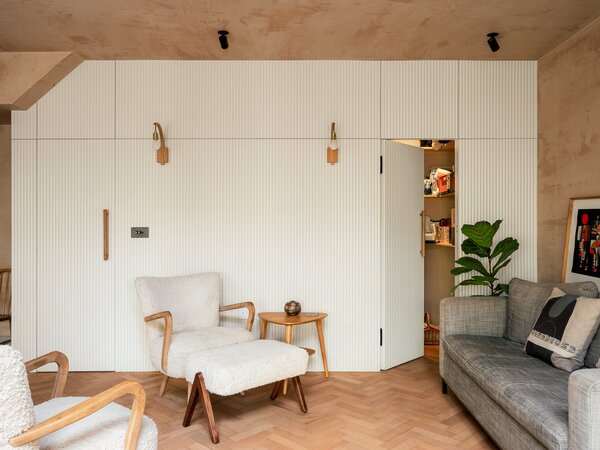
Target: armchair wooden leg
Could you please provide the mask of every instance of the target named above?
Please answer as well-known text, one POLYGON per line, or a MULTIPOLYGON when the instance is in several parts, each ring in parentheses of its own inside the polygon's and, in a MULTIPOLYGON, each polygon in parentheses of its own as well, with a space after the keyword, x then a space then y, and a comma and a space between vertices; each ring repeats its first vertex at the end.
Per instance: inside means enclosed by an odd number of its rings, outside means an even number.
POLYGON ((278 396, 281 385, 283 381, 277 381, 279 382, 275 382, 274 385, 270 398, 271 400, 275 400, 278 396))
POLYGON ((448 386, 446 382, 442 378, 442 394, 446 395, 448 392, 448 386))
POLYGON ((298 376, 297 376, 292 379, 296 394, 300 407, 301 411, 304 413, 308 412, 307 411, 307 406, 302 387, 300 379, 298 376))
POLYGON ((191 391, 191 395, 186 410, 183 423, 183 426, 186 427, 190 425, 193 414, 199 398, 202 402, 205 413, 207 417, 212 442, 216 444, 219 443, 219 439, 218 432, 210 398, 210 395, 205 386, 203 377, 201 373, 197 373, 194 379, 194 382, 191 391))
POLYGON ((169 377, 165 374, 162 374, 161 383, 159 391, 159 396, 163 396, 167 386, 168 380, 169 377))

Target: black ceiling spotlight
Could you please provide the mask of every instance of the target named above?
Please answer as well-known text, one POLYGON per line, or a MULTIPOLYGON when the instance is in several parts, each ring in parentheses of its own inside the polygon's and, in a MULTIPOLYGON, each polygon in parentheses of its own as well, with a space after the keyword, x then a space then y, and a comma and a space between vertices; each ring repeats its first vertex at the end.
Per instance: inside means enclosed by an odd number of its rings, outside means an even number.
POLYGON ((492 32, 487 34, 488 38, 487 42, 492 52, 497 52, 500 48, 500 46, 496 38, 500 34, 496 32, 492 32))
POLYGON ((228 49, 229 45, 227 36, 229 33, 229 32, 225 30, 221 30, 219 31, 218 32, 219 36, 219 40, 221 48, 225 50, 226 49, 228 49))

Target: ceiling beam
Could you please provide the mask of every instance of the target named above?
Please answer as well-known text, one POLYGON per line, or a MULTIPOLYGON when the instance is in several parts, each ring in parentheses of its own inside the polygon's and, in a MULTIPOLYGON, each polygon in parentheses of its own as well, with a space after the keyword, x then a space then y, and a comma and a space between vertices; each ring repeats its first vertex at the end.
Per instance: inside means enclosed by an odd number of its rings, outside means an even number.
POLYGON ((82 58, 72 52, 0 52, 0 110, 27 110, 60 81, 81 63, 82 58))

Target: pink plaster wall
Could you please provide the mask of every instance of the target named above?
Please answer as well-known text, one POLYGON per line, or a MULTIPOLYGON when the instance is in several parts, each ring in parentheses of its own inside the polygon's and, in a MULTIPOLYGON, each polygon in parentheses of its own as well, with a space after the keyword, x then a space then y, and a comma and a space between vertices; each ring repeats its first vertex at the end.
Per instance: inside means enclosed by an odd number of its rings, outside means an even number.
POLYGON ((539 281, 558 281, 561 277, 567 210, 569 197, 600 196, 600 20, 597 19, 582 30, 538 61, 538 277, 539 281))

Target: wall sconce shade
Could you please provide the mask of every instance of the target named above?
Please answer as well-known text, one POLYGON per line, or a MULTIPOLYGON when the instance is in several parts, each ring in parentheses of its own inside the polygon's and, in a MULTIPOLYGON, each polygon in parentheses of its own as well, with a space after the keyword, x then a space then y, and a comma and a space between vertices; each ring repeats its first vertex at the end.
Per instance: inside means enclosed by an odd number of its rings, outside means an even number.
POLYGON ((332 165, 336 164, 338 161, 338 154, 339 150, 337 144, 337 136, 335 128, 335 123, 332 123, 331 126, 330 138, 330 142, 327 151, 327 162, 332 165))
POLYGON ((163 131, 161 125, 157 122, 155 122, 154 125, 153 140, 156 141, 160 139, 160 146, 157 150, 157 163, 163 165, 169 162, 169 149, 165 146, 164 137, 163 131))

